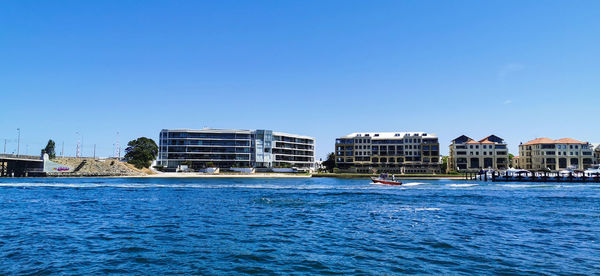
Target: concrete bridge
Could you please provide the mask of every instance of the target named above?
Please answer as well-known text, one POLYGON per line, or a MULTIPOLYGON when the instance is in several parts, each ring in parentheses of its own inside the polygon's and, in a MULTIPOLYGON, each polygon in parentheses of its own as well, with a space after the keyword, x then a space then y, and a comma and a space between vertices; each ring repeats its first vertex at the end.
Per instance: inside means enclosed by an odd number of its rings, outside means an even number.
POLYGON ((44 160, 39 156, 20 155, 4 154, 0 154, 0 177, 18 177, 31 176, 35 175, 42 174, 44 166, 44 160))

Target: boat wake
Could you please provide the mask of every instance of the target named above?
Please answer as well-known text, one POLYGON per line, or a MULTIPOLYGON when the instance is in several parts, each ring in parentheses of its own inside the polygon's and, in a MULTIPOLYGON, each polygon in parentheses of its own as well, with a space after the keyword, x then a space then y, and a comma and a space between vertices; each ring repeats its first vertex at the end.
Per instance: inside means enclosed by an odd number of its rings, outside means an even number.
POLYGON ((501 185, 501 186, 509 188, 555 188, 560 187, 560 185, 556 185, 538 184, 507 184, 505 185, 501 185))
POLYGON ((453 187, 472 187, 480 185, 478 184, 449 184, 446 186, 453 187))
POLYGON ((401 185, 403 186, 415 186, 426 185, 429 183, 416 182, 413 182, 409 183, 405 183, 401 185))

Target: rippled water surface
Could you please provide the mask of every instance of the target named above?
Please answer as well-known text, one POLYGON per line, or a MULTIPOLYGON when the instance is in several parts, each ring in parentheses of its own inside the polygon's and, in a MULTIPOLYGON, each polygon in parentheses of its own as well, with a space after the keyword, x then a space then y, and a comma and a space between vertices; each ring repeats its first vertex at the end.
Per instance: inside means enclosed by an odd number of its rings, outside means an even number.
POLYGON ((577 184, 491 183, 456 181, 410 181, 403 187, 372 185, 366 180, 350 180, 319 178, 299 179, 107 179, 0 179, 0 274, 103 274, 107 273, 162 274, 173 273, 196 274, 233 274, 248 273, 271 274, 389 274, 412 273, 465 274, 600 273, 600 184, 577 184))

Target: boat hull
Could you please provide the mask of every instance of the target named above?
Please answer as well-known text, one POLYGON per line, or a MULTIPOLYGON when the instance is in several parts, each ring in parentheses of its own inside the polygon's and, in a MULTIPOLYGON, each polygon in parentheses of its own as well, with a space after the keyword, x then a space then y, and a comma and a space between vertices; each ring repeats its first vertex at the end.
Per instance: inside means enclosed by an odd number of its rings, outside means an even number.
POLYGON ((402 182, 396 181, 387 180, 383 180, 375 178, 371 178, 371 180, 375 183, 379 184, 392 185, 402 185, 402 182))

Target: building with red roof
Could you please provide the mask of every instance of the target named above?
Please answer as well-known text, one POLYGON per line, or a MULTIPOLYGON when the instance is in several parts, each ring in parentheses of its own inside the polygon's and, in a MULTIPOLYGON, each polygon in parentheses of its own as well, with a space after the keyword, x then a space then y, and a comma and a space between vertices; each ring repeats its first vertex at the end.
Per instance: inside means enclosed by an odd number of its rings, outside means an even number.
POLYGON ((449 147, 449 151, 450 155, 448 159, 448 171, 454 171, 477 170, 485 169, 502 170, 508 168, 508 160, 509 158, 507 146, 503 139, 495 135, 491 135, 477 141, 467 136, 463 135, 453 140, 449 147))
POLYGON ((580 141, 570 138, 564 138, 555 140, 548 138, 538 138, 519 145, 519 153, 520 157, 519 164, 520 168, 530 170, 559 170, 568 169, 583 170, 589 168, 597 161, 594 157, 594 148, 590 143, 580 141))

